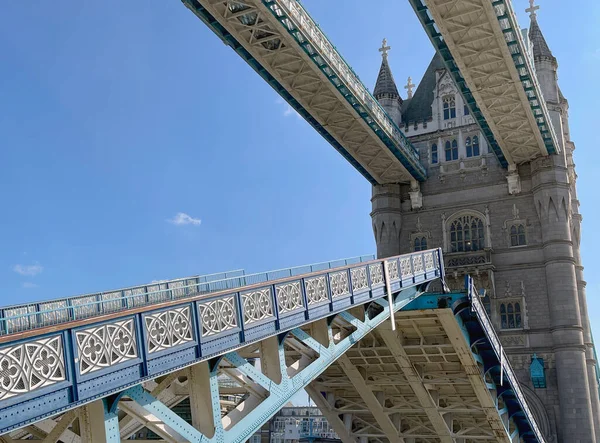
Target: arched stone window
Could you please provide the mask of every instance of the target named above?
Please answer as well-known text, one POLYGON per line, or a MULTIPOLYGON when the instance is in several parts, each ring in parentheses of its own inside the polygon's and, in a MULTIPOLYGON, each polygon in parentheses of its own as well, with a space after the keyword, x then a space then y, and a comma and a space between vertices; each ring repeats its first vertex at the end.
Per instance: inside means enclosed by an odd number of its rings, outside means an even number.
POLYGON ((476 251, 484 249, 485 245, 485 224, 481 218, 471 215, 463 215, 453 220, 449 226, 449 240, 450 252, 461 252, 476 251))
POLYGON ((517 329, 522 328, 522 323, 521 308, 520 303, 516 302, 514 303, 501 303, 500 308, 501 329, 517 329))
POLYGON ((479 140, 478 136, 473 136, 472 143, 472 148, 473 156, 479 156, 480 154, 480 149, 479 140))
POLYGON ((465 142, 466 152, 466 156, 469 157, 475 157, 480 155, 480 151, 479 142, 478 136, 473 136, 472 140, 471 137, 467 137, 465 142))
POLYGON ((457 160, 458 158, 458 145, 456 139, 455 139, 451 141, 453 142, 447 141, 446 140, 445 147, 445 157, 446 161, 450 161, 457 160))
POLYGON ((414 250, 415 252, 427 250, 427 238, 423 236, 424 237, 416 237, 414 240, 414 250))
POLYGON ((455 98, 452 94, 452 96, 447 96, 443 98, 443 110, 444 120, 448 120, 451 119, 456 118, 456 109, 455 98))
POLYGON ((433 164, 437 164, 438 162, 438 149, 437 144, 434 143, 431 148, 431 163, 433 164))
POLYGON ((517 225, 512 225, 510 229, 510 237, 511 247, 527 245, 526 241, 525 228, 522 223, 517 225))

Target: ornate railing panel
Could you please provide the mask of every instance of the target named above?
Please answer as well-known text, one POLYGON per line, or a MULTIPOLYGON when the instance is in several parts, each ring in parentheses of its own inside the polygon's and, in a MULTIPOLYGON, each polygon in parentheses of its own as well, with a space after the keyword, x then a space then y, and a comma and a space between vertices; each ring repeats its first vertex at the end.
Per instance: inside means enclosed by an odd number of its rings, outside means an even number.
POLYGON ((91 317, 112 312, 118 312, 124 309, 150 305, 172 300, 231 289, 317 271, 373 260, 375 256, 369 255, 331 261, 252 274, 245 274, 243 270, 232 271, 196 277, 156 282, 147 285, 128 288, 120 290, 73 297, 52 301, 0 308, 0 336, 3 335, 91 317))
MULTIPOLYGON (((439 249, 364 263, 359 260, 355 263, 325 271, 318 270, 310 273, 204 295, 167 300, 159 306, 140 306, 133 303, 117 312, 104 313, 35 331, 26 331, 0 336, 0 434, 31 421, 40 416, 113 393, 126 387, 188 365, 220 355, 245 344, 269 337, 321 318, 325 318, 350 307, 386 296, 383 263, 397 270, 390 275, 390 287, 396 292, 443 276, 442 255, 439 249), (433 266, 427 270, 423 267, 409 278, 400 278, 398 271, 399 260, 407 260, 413 268, 419 269, 419 263, 427 262, 427 255, 432 256, 433 266), (48 401, 38 402, 41 395, 48 401)), ((102 302, 115 303, 121 300, 113 294, 102 302)), ((167 290, 180 291, 184 285, 167 290)))

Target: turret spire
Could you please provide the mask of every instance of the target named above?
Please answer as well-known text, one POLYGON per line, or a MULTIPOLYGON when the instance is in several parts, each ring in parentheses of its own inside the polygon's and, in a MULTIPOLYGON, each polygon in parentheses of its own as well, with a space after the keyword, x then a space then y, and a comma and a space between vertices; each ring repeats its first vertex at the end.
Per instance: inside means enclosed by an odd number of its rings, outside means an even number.
POLYGON ((383 38, 382 47, 378 49, 382 56, 382 61, 376 84, 373 93, 374 97, 386 111, 397 125, 401 124, 401 106, 403 102, 396 85, 388 62, 388 51, 392 48, 387 44, 387 40, 383 38))
POLYGON ((533 5, 535 4, 535 0, 529 0, 530 6, 529 8, 524 11, 530 13, 530 18, 533 19, 536 17, 536 13, 535 11, 540 9, 540 6, 533 5))
POLYGON ((397 99, 401 99, 388 63, 388 51, 392 48, 387 45, 387 41, 384 37, 382 44, 382 48, 378 48, 382 55, 382 62, 376 84, 374 90, 374 97, 378 100, 383 97, 397 99))
POLYGON ((553 55, 544 37, 537 21, 537 15, 536 11, 540 9, 540 7, 535 5, 535 0, 529 0, 530 6, 526 11, 530 14, 531 23, 529 33, 529 38, 533 45, 533 54, 535 59, 547 58, 556 63, 556 59, 553 55))

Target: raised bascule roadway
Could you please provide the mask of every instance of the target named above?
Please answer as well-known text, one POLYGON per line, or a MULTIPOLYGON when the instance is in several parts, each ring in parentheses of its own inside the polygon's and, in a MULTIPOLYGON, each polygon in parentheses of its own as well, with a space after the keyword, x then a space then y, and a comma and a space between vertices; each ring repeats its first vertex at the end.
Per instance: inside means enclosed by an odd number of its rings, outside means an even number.
MULTIPOLYGON (((300 391, 305 388, 344 443, 388 442, 545 442, 471 279, 467 276, 464 292, 425 293, 431 281, 444 278, 442 251, 435 249, 379 260, 364 257, 252 275, 240 271, 159 282, 132 288, 0 309, 0 439, 9 442, 22 439, 45 442, 118 442, 136 437, 144 427, 166 442, 244 442, 300 391), (175 405, 187 404, 189 421, 173 412, 175 405)), ((183 0, 184 4, 240 56, 372 184, 409 183, 414 190, 427 176, 415 149, 300 4, 294 0, 183 0)), ((561 151, 533 71, 533 65, 509 0, 409 0, 459 88, 493 151, 509 171, 524 161, 561 151)))

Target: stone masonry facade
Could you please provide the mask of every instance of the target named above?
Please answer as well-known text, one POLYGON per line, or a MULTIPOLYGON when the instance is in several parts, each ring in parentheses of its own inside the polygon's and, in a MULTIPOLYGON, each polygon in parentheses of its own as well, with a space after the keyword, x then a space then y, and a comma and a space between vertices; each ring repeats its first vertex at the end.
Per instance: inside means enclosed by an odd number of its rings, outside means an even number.
POLYGON ((561 93, 557 80, 558 63, 548 47, 534 15, 527 37, 538 77, 562 150, 561 154, 538 158, 531 162, 503 168, 491 151, 439 57, 435 55, 413 97, 412 90, 404 100, 398 93, 386 56, 383 61, 374 94, 420 152, 420 158, 428 173, 428 179, 422 183, 374 186, 372 200, 372 222, 379 258, 423 249, 443 247, 448 286, 452 289, 463 289, 465 273, 473 276, 478 287, 487 290, 483 300, 548 442, 600 442, 600 410, 595 360, 587 311, 584 278, 579 249, 581 219, 577 197, 573 153, 575 146, 570 137, 568 121, 568 103, 561 93), (529 370, 534 358, 542 359, 545 373, 545 386, 534 383, 529 370))

